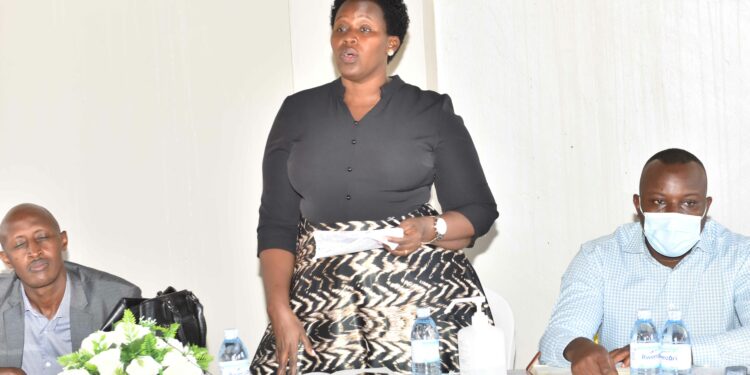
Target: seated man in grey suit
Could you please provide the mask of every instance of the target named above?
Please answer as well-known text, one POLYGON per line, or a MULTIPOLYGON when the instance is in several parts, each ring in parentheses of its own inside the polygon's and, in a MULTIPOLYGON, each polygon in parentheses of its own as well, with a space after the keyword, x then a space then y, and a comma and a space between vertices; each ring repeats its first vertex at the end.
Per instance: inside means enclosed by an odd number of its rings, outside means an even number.
POLYGON ((61 231, 58 223, 51 213, 44 208, 33 204, 21 204, 11 209, 0 223, 0 258, 12 272, 0 274, 0 374, 56 374, 62 370, 55 358, 79 349, 82 339, 100 328, 110 312, 122 297, 141 297, 141 292, 138 287, 119 277, 63 260, 63 253, 67 248, 68 239, 66 231, 61 231))

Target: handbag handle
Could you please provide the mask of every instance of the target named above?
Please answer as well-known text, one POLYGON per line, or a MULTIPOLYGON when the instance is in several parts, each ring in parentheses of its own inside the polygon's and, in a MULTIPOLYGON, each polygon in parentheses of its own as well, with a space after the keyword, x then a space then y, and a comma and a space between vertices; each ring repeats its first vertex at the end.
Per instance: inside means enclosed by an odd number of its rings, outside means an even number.
POLYGON ((175 293, 176 291, 175 287, 169 286, 168 287, 163 290, 164 291, 159 291, 157 292, 157 296, 161 296, 167 294, 175 293))

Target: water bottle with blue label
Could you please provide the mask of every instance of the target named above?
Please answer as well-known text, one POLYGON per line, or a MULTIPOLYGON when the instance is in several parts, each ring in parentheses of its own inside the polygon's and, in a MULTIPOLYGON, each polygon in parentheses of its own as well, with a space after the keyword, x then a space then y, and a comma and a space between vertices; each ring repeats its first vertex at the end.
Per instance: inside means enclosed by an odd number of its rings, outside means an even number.
POLYGON ((250 368, 248 351, 239 337, 237 329, 227 329, 224 333, 224 338, 219 351, 218 359, 221 375, 250 375, 249 366, 250 368))
POLYGON ((692 354, 689 334, 687 329, 682 321, 682 315, 680 310, 670 310, 668 313, 668 320, 662 333, 661 350, 661 371, 662 375, 685 375, 689 374, 692 366, 692 354))
POLYGON ((631 374, 636 375, 656 375, 659 373, 660 361, 660 344, 658 332, 653 322, 650 310, 640 309, 637 313, 637 319, 635 323, 631 334, 630 351, 630 362, 631 374))
POLYGON ((417 318, 414 323, 411 333, 412 371, 412 375, 441 375, 441 366, 439 346, 439 334, 435 322, 430 316, 430 307, 417 308, 417 318))

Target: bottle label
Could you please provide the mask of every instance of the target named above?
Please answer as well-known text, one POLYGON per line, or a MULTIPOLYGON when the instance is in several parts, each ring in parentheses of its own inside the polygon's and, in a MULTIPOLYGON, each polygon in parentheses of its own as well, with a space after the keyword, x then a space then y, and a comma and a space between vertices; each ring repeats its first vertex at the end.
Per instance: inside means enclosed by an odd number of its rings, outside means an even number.
POLYGON ((220 371, 221 375, 250 375, 250 369, 249 371, 250 364, 248 359, 243 360, 229 361, 219 362, 220 371))
POLYGON ((439 350, 439 340, 418 340, 412 341, 411 345, 412 355, 412 359, 413 363, 427 363, 438 362, 440 361, 439 350))
POLYGON ((630 343, 630 366, 634 369, 655 369, 659 367, 660 363, 660 347, 659 343, 630 343))
POLYGON ((661 350, 661 354, 660 356, 662 369, 667 370, 689 370, 692 365, 691 347, 687 344, 663 344, 661 350))

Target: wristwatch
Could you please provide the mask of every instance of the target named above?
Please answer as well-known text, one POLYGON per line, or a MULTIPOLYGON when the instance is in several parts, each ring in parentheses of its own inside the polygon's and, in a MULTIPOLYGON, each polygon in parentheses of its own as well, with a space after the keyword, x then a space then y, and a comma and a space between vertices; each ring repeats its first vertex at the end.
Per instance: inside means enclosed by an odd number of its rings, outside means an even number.
POLYGON ((435 237, 428 243, 433 243, 437 241, 443 240, 444 237, 447 231, 447 223, 442 217, 438 216, 434 216, 434 223, 435 237))

